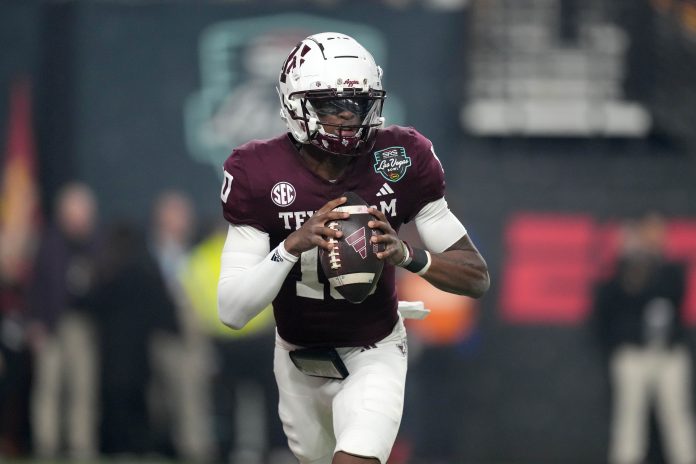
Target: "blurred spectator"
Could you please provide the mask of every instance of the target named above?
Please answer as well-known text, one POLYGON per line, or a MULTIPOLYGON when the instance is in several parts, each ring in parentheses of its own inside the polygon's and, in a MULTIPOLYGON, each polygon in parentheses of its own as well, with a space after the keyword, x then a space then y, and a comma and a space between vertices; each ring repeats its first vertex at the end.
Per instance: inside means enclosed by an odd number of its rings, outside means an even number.
POLYGON ((195 217, 191 200, 184 194, 173 190, 160 194, 154 203, 150 241, 150 249, 158 264, 160 272, 173 302, 176 313, 167 317, 175 319, 179 328, 179 333, 160 331, 154 335, 151 346, 151 353, 153 364, 153 385, 150 398, 157 427, 166 431, 177 455, 187 461, 204 462, 212 457, 212 429, 210 405, 210 392, 211 348, 185 292, 182 283, 182 273, 187 264, 195 226, 195 217))
POLYGON ((658 214, 649 214, 627 228, 623 253, 618 263, 615 276, 598 288, 595 304, 595 312, 602 344, 608 354, 613 405, 610 438, 609 461, 614 464, 636 464, 644 462, 648 449, 650 408, 654 407, 667 460, 673 464, 693 464, 696 460, 694 421, 692 406, 691 356, 686 344, 680 311, 685 289, 685 271, 680 264, 668 261, 664 255, 665 223, 658 214))
POLYGON ((204 328, 213 342, 215 361, 212 376, 212 387, 214 407, 214 434, 220 459, 233 463, 253 464, 263 462, 274 462, 285 459, 287 452, 286 441, 277 415, 278 395, 272 370, 273 344, 273 317, 270 307, 264 310, 241 331, 231 331, 220 322, 217 310, 217 286, 220 270, 220 255, 225 241, 226 233, 224 228, 216 228, 192 250, 184 280, 186 290, 204 328))
POLYGON ((90 188, 82 183, 72 183, 63 187, 57 197, 55 222, 49 226, 42 239, 35 264, 34 279, 31 296, 31 319, 29 335, 36 356, 31 418, 36 455, 54 459, 62 450, 61 443, 62 429, 67 431, 67 452, 73 459, 88 459, 95 456, 98 449, 95 431, 97 422, 97 360, 93 315, 94 308, 88 301, 95 281, 96 257, 99 250, 96 225, 97 207, 95 198, 90 188), (62 426, 65 418, 67 427, 62 426))
MULTIPOLYGON (((29 422, 29 391, 31 383, 31 354, 26 345, 22 321, 26 308, 26 276, 16 274, 16 266, 8 268, 5 260, 0 260, 0 462, 3 457, 12 458, 24 455, 28 452, 29 422)), ((0 247, 6 244, 0 242, 0 247)))
POLYGON ((99 282, 94 293, 93 302, 98 311, 99 337, 103 368, 101 372, 102 415, 101 434, 103 451, 107 454, 131 454, 140 455, 153 452, 153 446, 148 417, 146 391, 150 376, 149 347, 152 334, 158 330, 176 331, 176 322, 173 317, 174 309, 156 264, 148 252, 144 238, 130 224, 117 224, 109 230, 103 254, 99 263, 99 282))

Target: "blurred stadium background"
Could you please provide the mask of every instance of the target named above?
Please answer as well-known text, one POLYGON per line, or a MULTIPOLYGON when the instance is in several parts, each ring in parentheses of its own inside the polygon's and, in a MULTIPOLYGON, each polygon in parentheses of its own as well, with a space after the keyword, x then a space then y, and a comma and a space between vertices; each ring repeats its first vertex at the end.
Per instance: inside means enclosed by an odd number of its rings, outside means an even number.
MULTIPOLYGON (((609 388, 600 347, 589 327, 593 284, 608 273, 619 246, 617 236, 622 223, 647 210, 661 210, 669 219, 668 253, 690 264, 684 318, 692 330, 696 320, 696 5, 693 0, 273 0, 263 1, 107 0, 79 1, 1 0, 0 5, 0 133, 3 183, 2 200, 3 254, 41 228, 52 215, 56 193, 65 182, 81 179, 95 190, 102 224, 126 220, 144 229, 150 226, 153 201, 164 191, 175 190, 191 197, 198 220, 197 243, 219 224, 220 164, 235 145, 282 130, 274 84, 281 61, 297 40, 311 33, 333 29, 354 36, 371 50, 385 71, 388 122, 414 126, 432 140, 445 168, 449 202, 487 258, 492 278, 491 292, 478 302, 444 296, 403 275, 401 298, 424 299, 434 313, 430 319, 411 324, 412 365, 404 423, 393 457, 394 463, 604 463, 608 438, 609 388)), ((0 445, 0 458, 31 458, 32 435, 27 412, 31 356, 22 357, 23 300, 2 299, 4 360, 0 365, 0 445)), ((176 443, 142 453, 177 460, 176 443)), ((653 433, 650 452, 653 462, 664 462, 659 436, 653 433)), ((17 260, 31 269, 30 246, 17 260)), ((194 275, 214 283, 214 269, 194 275)), ((200 295, 198 305, 209 309, 215 302, 200 295)), ((191 273, 186 285, 197 290, 191 273)))

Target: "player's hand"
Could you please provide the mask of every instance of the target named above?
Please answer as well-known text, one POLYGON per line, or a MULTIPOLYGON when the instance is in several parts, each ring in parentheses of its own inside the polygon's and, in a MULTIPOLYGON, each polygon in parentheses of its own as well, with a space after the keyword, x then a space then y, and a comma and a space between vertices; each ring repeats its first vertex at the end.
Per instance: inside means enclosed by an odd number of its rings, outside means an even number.
POLYGON ((370 207, 369 211, 376 219, 368 222, 368 227, 382 231, 382 235, 372 235, 371 239, 371 243, 382 243, 385 247, 385 251, 377 253, 376 257, 394 265, 401 262, 404 258, 404 247, 396 232, 392 227, 383 212, 374 207, 370 207))
POLYGON ((334 220, 349 218, 350 214, 346 212, 331 211, 347 201, 347 197, 339 197, 328 202, 322 207, 303 224, 301 228, 290 234, 285 240, 284 246, 288 252, 296 256, 317 246, 325 249, 330 252, 334 246, 327 240, 333 238, 337 239, 342 236, 342 232, 332 229, 326 224, 334 220))

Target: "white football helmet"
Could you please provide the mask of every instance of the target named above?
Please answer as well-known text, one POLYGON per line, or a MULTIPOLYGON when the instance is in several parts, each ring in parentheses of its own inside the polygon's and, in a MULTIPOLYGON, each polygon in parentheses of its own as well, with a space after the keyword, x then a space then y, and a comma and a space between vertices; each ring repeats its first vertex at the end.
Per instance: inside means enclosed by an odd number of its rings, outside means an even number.
POLYGON ((377 128, 384 125, 384 119, 381 115, 383 103, 386 93, 382 88, 382 71, 370 53, 354 39, 344 34, 326 32, 310 36, 300 42, 291 52, 281 68, 278 91, 281 102, 281 115, 293 137, 300 143, 311 144, 327 152, 339 155, 356 156, 370 151, 374 145, 377 128), (347 110, 356 115, 360 123, 348 124, 321 122, 320 116, 337 115, 347 110), (333 134, 324 130, 327 126, 336 127, 333 134))

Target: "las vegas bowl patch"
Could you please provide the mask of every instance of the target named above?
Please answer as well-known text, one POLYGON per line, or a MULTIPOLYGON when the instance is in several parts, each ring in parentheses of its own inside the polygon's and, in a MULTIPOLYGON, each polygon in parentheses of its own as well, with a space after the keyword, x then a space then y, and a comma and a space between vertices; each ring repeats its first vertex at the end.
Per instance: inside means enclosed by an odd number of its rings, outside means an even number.
POLYGON ((387 180, 391 182, 396 182, 402 179, 405 175, 407 170, 411 165, 411 159, 407 156, 405 148, 400 146, 396 146, 374 152, 375 162, 373 166, 375 171, 383 176, 387 180))

